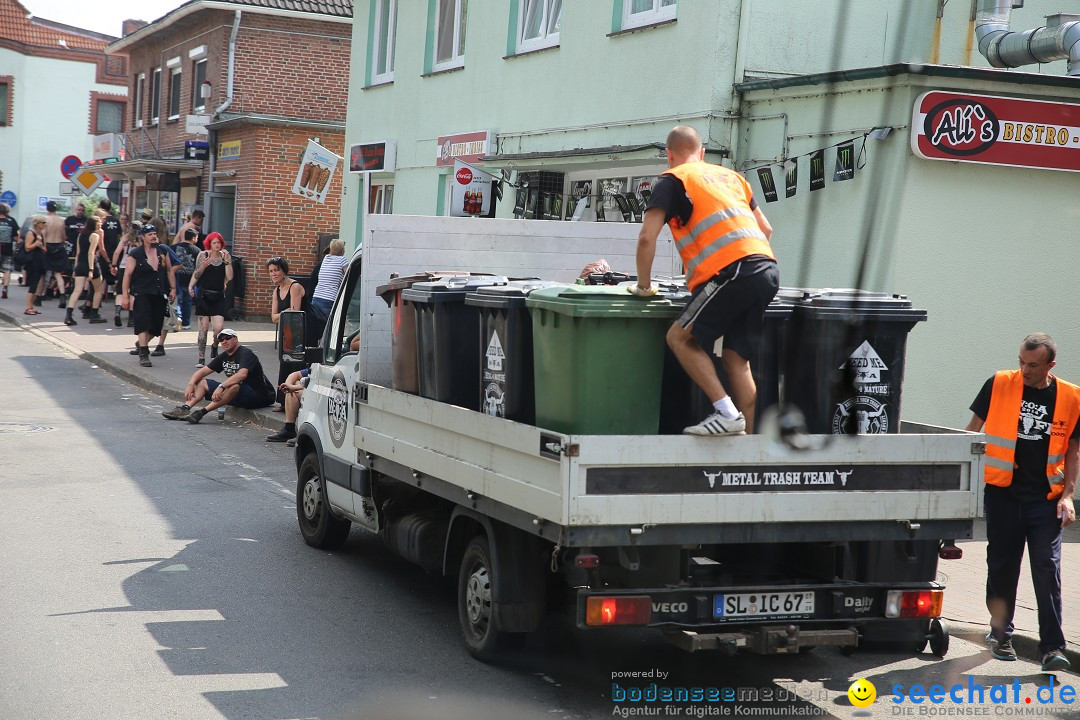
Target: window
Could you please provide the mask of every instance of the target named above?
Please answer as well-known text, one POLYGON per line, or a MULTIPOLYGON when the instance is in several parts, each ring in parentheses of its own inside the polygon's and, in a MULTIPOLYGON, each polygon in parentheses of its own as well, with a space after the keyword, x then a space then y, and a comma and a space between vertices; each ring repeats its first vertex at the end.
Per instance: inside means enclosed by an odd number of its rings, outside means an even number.
POLYGON ((126 107, 126 103, 99 99, 96 102, 95 134, 116 133, 123 131, 123 115, 126 107))
POLYGON ((467 16, 467 0, 437 0, 438 7, 436 20, 435 47, 435 63, 433 69, 437 71, 464 66, 464 59, 467 16))
POLYGON ((168 119, 173 120, 179 118, 180 110, 181 81, 182 79, 181 70, 178 68, 171 71, 170 79, 169 100, 169 112, 168 119))
POLYGON ((369 208, 369 214, 391 214, 394 188, 394 184, 373 184, 370 191, 369 208))
POLYGON ((195 62, 193 68, 192 99, 192 108, 194 113, 200 113, 205 110, 206 102, 206 98, 202 97, 202 87, 206 80, 207 62, 206 59, 195 62))
POLYGON ((152 75, 150 105, 150 124, 155 124, 159 121, 160 110, 161 88, 161 68, 153 69, 152 75))
POLYGON ((146 78, 145 74, 141 74, 137 76, 135 87, 135 92, 134 121, 133 125, 136 127, 142 127, 143 123, 144 102, 146 78))
MULTIPOLYGON (((344 288, 340 298, 348 298, 347 302, 339 302, 335 305, 333 313, 327 323, 324 333, 325 362, 330 365, 337 363, 340 359, 354 352, 350 350, 351 341, 359 332, 362 326, 363 317, 360 311, 361 307, 362 287, 360 281, 362 266, 358 258, 352 263, 343 282, 344 288)), ((311 341, 312 347, 317 341, 311 341)))
POLYGON ((10 97, 10 84, 6 81, 0 81, 0 126, 7 126, 9 123, 10 97))
POLYGON ((675 19, 677 0, 623 0, 623 29, 632 29, 675 19))
POLYGON ((519 21, 517 50, 520 53, 559 45, 559 36, 562 0, 521 0, 519 8, 519 21))
POLYGON ((391 82, 393 78, 395 45, 397 0, 376 0, 375 14, 374 39, 372 53, 372 73, 371 80, 372 84, 391 82))

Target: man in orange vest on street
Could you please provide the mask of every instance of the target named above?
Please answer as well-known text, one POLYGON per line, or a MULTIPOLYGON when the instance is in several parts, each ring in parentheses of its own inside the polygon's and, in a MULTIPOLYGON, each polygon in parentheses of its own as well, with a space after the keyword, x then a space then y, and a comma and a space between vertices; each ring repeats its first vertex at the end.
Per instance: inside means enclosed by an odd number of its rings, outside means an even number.
POLYGON ((1000 660, 1017 660, 1011 639, 1018 581, 1026 543, 1038 607, 1039 647, 1043 671, 1064 670, 1071 664, 1062 652, 1066 645, 1062 629, 1062 600, 1060 571, 1062 528, 1076 520, 1073 500, 1080 456, 1080 388, 1049 373, 1056 363, 1056 343, 1046 333, 1032 333, 1021 344, 1018 370, 1000 371, 990 378, 970 407, 974 414, 966 430, 986 433, 984 505, 987 537, 987 606, 991 616, 991 631, 986 637, 992 656, 1000 660))
POLYGON ((669 225, 683 262, 692 297, 685 310, 667 333, 667 343, 682 366, 713 404, 714 412, 697 424, 683 429, 688 434, 703 436, 737 435, 753 429, 756 389, 748 359, 762 334, 765 309, 780 287, 777 264, 769 242, 772 229, 753 196, 749 183, 733 170, 704 162, 704 151, 699 134, 693 127, 677 126, 668 134, 666 151, 670 169, 658 178, 645 211, 637 248, 637 284, 628 288, 636 295, 646 297, 657 293, 651 282, 651 268, 655 255, 657 237, 665 224, 669 225), (730 385, 731 398, 719 379, 710 354, 719 337, 723 337, 722 365, 730 385))

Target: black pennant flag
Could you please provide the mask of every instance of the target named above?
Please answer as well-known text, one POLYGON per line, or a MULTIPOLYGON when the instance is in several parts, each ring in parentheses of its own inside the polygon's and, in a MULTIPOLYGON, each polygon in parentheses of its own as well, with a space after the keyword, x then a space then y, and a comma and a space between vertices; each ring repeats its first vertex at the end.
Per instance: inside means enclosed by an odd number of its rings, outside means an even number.
POLYGON ((810 156, 810 191, 822 190, 825 186, 824 149, 813 152, 810 156))
POLYGON ((771 203, 778 200, 777 189, 771 166, 757 169, 759 182, 765 197, 766 203, 771 203))
POLYGON ((848 141, 837 146, 837 153, 834 177, 835 182, 850 180, 854 178, 855 171, 854 154, 854 141, 848 141))
POLYGON ((798 173, 798 158, 787 160, 784 165, 786 184, 786 197, 791 198, 795 196, 797 191, 798 173))

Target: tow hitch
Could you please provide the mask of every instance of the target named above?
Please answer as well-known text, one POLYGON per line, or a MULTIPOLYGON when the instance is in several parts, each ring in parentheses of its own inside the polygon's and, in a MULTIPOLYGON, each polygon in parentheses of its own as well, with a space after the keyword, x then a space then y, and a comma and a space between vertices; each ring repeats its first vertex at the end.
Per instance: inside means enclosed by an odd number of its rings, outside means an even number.
POLYGON ((860 636, 855 628, 837 629, 812 629, 802 630, 796 625, 783 626, 771 626, 736 632, 697 632, 689 630, 667 631, 663 636, 670 643, 688 652, 708 650, 717 650, 733 656, 740 648, 759 654, 797 654, 801 648, 823 646, 856 647, 860 636))

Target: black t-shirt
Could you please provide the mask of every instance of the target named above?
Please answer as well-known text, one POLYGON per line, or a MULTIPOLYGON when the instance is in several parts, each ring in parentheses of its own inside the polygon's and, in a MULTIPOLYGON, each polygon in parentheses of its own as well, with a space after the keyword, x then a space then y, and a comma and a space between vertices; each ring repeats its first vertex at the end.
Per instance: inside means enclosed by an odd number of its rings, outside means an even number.
POLYGON ((109 258, 112 258, 119 243, 120 238, 122 234, 122 229, 119 221, 117 217, 113 215, 109 215, 102 221, 102 230, 104 247, 109 258))
MULTIPOLYGON (((1045 500, 1050 489, 1046 474, 1046 468, 1050 442, 1050 437, 1056 402, 1057 382, 1052 376, 1050 385, 1042 389, 1023 386, 1021 410, 1018 420, 1018 429, 1014 461, 1016 465, 1011 485, 1005 489, 987 484, 987 492, 1008 491, 1018 500, 1025 501, 1045 500)), ((976 415, 985 421, 989 411, 993 387, 993 376, 984 385, 969 409, 976 415)), ((1071 439, 1080 438, 1080 422, 1072 431, 1071 439)))
POLYGON ((86 221, 86 217, 79 217, 72 215, 64 219, 66 237, 66 241, 74 246, 77 240, 78 236, 84 229, 86 221))
MULTIPOLYGON (((655 181, 646 210, 657 208, 665 211, 665 222, 669 222, 673 218, 678 218, 683 225, 689 222, 692 212, 692 203, 681 180, 673 175, 663 174, 655 181)), ((752 196, 749 203, 751 210, 757 209, 758 205, 756 200, 752 196)))
POLYGON ((226 352, 221 352, 206 365, 215 372, 222 372, 229 378, 243 368, 247 368, 248 374, 244 381, 250 388, 262 395, 271 394, 275 392, 274 388, 266 377, 260 361, 254 352, 241 344, 231 356, 226 352))
POLYGON ((14 245, 15 239, 19 231, 19 227, 18 223, 8 216, 0 218, 0 256, 12 256, 14 251, 14 245))

